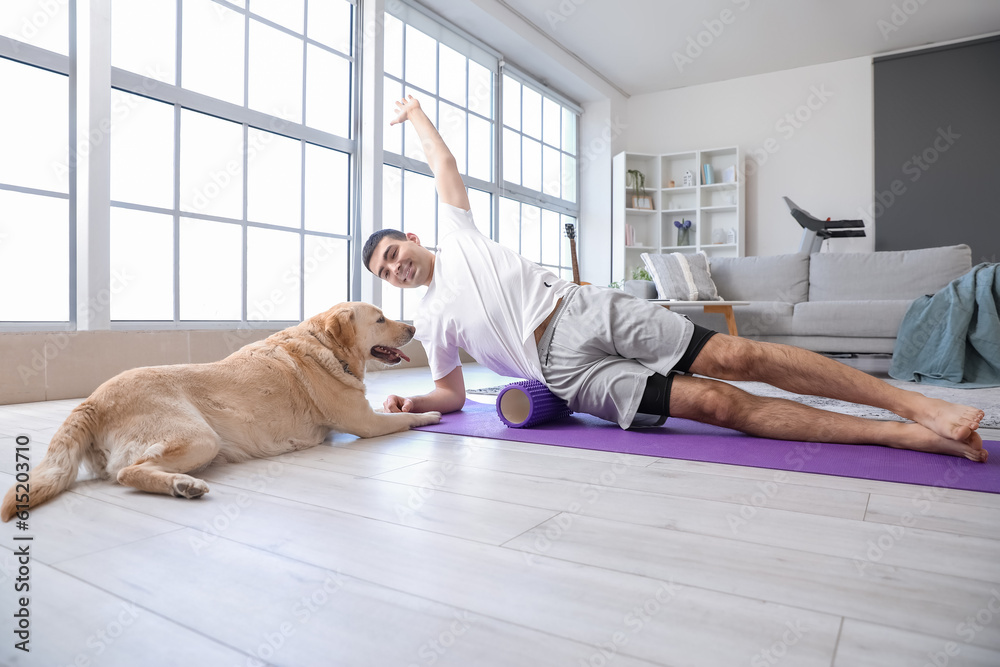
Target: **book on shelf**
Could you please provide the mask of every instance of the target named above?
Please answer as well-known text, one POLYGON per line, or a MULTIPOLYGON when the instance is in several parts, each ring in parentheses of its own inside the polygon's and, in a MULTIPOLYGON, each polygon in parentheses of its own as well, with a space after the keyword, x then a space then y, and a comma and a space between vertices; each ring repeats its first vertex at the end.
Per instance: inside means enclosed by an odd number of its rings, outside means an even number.
POLYGON ((703 164, 703 185, 710 185, 714 183, 714 176, 713 169, 711 164, 703 164))
POLYGON ((633 226, 629 224, 625 224, 625 245, 630 246, 634 245, 635 241, 635 230, 633 226))

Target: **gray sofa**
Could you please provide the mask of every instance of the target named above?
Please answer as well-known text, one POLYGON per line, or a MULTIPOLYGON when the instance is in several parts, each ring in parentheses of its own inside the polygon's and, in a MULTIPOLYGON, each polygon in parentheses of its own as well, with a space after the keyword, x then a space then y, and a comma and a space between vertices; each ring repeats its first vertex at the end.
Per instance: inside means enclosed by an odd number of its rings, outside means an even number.
MULTIPOLYGON (((901 321, 912 301, 922 295, 935 293, 971 269, 971 250, 966 244, 946 247, 893 252, 796 254, 773 256, 711 259, 711 273, 720 295, 727 300, 750 301, 750 305, 733 308, 740 335, 759 340, 791 344, 820 352, 859 353, 892 353, 901 321)), ((696 323, 720 331, 727 331, 722 316, 702 313, 700 308, 675 308, 696 323)))

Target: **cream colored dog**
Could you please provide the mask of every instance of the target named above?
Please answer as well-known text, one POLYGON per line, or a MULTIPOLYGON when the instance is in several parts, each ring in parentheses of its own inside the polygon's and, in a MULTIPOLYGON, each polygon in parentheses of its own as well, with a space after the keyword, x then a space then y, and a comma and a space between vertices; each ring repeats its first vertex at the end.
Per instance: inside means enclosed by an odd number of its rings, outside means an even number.
POLYGON ((439 412, 385 414, 374 411, 365 398, 364 371, 369 358, 392 366, 407 358, 398 348, 412 339, 414 327, 386 319, 378 308, 365 303, 345 303, 241 349, 219 362, 138 368, 124 372, 102 384, 92 395, 76 407, 54 436, 43 460, 31 473, 28 484, 17 484, 6 493, 0 515, 7 522, 16 512, 40 504, 72 486, 82 459, 98 477, 115 477, 119 483, 146 491, 194 499, 209 491, 205 482, 187 474, 218 460, 232 462, 275 455, 319 445, 332 430, 370 438, 440 421, 439 412))

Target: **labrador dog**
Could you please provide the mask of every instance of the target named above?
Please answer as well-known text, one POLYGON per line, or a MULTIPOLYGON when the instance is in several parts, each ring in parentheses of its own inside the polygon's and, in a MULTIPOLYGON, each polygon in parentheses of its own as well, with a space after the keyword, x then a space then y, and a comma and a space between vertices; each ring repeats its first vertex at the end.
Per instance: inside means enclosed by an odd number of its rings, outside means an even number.
POLYGON ((387 319, 378 308, 366 303, 342 303, 295 326, 244 347, 219 362, 138 368, 123 372, 98 387, 92 395, 77 406, 55 434, 46 453, 25 484, 17 484, 8 491, 0 508, 0 517, 5 522, 19 512, 48 500, 73 485, 81 460, 95 474, 141 490, 194 499, 209 491, 205 482, 187 474, 216 461, 235 462, 318 446, 332 430, 367 438, 403 431, 415 426, 438 423, 440 412, 386 414, 374 411, 365 397, 364 372, 369 359, 392 366, 407 358, 398 348, 413 339, 414 327, 387 319))

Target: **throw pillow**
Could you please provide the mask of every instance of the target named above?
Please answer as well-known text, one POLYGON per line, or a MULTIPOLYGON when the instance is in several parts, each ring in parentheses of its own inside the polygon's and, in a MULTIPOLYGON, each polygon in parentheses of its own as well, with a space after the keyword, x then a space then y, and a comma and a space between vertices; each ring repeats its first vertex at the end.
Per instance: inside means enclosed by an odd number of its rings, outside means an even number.
POLYGON ((660 299, 672 299, 693 301, 700 300, 722 300, 712 279, 707 255, 703 252, 693 254, 672 253, 668 254, 655 254, 643 253, 641 256, 657 288, 660 299))

